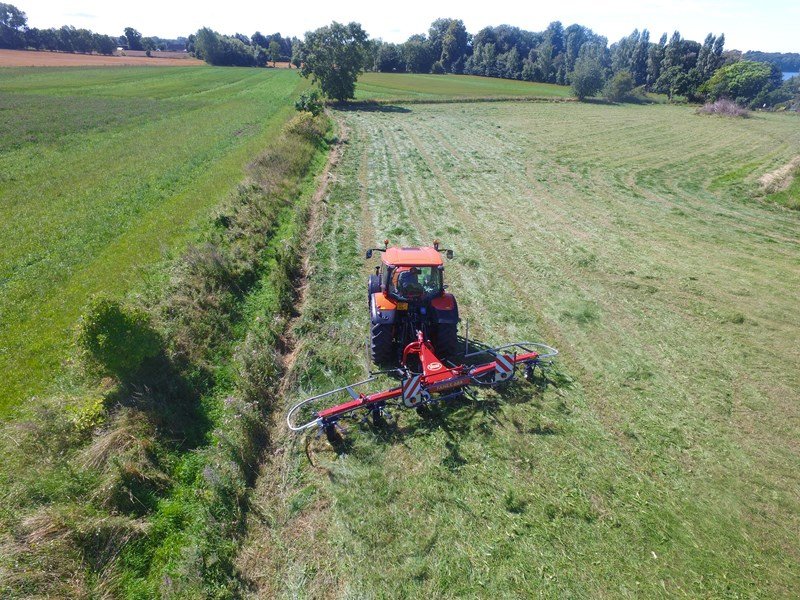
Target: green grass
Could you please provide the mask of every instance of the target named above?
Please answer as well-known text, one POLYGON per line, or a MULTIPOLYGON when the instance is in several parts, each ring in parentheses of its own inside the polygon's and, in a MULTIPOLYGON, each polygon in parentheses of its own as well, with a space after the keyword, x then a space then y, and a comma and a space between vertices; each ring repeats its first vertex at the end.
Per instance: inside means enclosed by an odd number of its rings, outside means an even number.
POLYGON ((784 190, 767 195, 768 200, 782 205, 795 210, 800 210, 800 171, 793 178, 788 187, 784 190))
POLYGON ((359 78, 356 89, 356 100, 435 100, 507 97, 530 98, 566 98, 571 96, 570 88, 566 86, 475 76, 457 75, 402 74, 386 73, 364 73, 359 78))
POLYGON ((706 119, 686 107, 516 104, 413 105, 408 112, 348 112, 341 115, 350 130, 348 148, 337 170, 312 259, 307 303, 295 331, 300 341, 286 404, 362 377, 366 373, 364 281, 372 265, 363 263, 363 250, 386 237, 403 246, 439 239, 458 254, 445 273, 474 337, 495 343, 534 338, 558 347, 563 354, 546 392, 526 385, 447 408, 424 420, 411 411, 393 411, 399 422, 385 431, 349 422, 345 450, 337 455, 323 440, 293 438, 277 421, 272 454, 257 485, 249 536, 238 563, 260 597, 793 597, 800 584, 797 533, 800 529, 799 431, 800 356, 798 352, 798 213, 756 200, 759 176, 789 162, 800 143, 798 121, 765 114, 746 120, 706 119))
POLYGON ((176 248, 241 179, 244 166, 264 147, 292 113, 292 99, 306 83, 292 71, 195 67, 164 68, 0 69, 0 209, 6 217, 0 226, 0 368, 5 377, 0 396, 0 415, 7 415, 27 399, 48 389, 68 353, 73 324, 90 294, 100 291, 120 295, 141 279, 139 268, 159 259, 168 250, 176 248))

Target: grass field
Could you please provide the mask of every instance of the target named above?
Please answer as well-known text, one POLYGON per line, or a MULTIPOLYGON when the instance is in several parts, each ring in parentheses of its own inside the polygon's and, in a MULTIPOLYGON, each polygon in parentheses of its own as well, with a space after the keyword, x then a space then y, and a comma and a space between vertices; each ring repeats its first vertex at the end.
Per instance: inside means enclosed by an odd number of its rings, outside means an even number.
POLYGON ((340 113, 349 140, 321 218, 303 315, 295 326, 296 352, 287 387, 286 403, 362 377, 368 368, 364 355, 366 326, 364 249, 387 237, 398 245, 424 243, 438 237, 458 254, 445 273, 476 338, 492 343, 535 338, 558 347, 563 354, 546 392, 521 384, 507 393, 438 409, 428 420, 404 410, 386 431, 352 424, 341 454, 321 440, 292 438, 278 414, 274 424, 274 450, 261 472, 240 567, 258 597, 647 597, 792 597, 800 585, 800 456, 799 241, 799 213, 755 200, 758 177, 789 162, 800 149, 800 121, 769 114, 740 120, 700 117, 687 107, 514 104, 415 105, 393 110, 340 113))
POLYGON ((247 163, 264 148, 293 111, 292 100, 305 83, 292 71, 191 67, 171 68, 0 69, 0 207, 5 217, 0 225, 0 369, 5 379, 0 394, 0 416, 8 413, 26 399, 45 390, 65 358, 77 316, 91 294, 100 291, 120 295, 141 278, 141 269, 174 247, 238 184, 247 163))
POLYGON ((385 100, 394 99, 417 100, 442 100, 508 97, 523 98, 567 98, 572 95, 569 87, 550 84, 519 81, 485 77, 457 75, 434 75, 375 73, 365 73, 359 78, 356 89, 356 100, 385 100))

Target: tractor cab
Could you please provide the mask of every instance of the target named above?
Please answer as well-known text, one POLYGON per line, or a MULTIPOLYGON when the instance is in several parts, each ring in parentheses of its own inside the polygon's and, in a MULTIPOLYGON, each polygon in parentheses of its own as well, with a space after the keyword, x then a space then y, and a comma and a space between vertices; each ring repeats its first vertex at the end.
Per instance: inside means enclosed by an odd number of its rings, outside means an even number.
POLYGON ((439 241, 428 247, 389 247, 387 239, 384 248, 367 249, 366 258, 371 258, 376 251, 381 253, 381 264, 375 267, 375 272, 368 280, 368 295, 371 319, 373 359, 376 363, 389 362, 410 341, 414 340, 418 331, 422 331, 426 339, 435 339, 445 355, 455 352, 456 327, 458 320, 458 311, 455 298, 444 291, 442 254, 449 258, 453 258, 453 250, 439 249, 439 241))
POLYGON ((388 297, 401 302, 426 302, 443 293, 443 264, 439 252, 433 247, 421 248, 390 248, 382 255, 382 264, 380 269, 381 289, 388 297))

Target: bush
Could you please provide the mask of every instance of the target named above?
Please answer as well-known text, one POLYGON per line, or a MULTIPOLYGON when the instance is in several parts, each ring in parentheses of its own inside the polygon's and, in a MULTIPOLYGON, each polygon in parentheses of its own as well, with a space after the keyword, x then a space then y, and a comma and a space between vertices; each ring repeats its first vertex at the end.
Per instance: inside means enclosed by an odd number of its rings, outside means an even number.
POLYGON ((434 62, 431 68, 431 73, 434 74, 445 74, 446 72, 442 62, 441 61, 437 61, 435 62, 434 62))
POLYGON ((593 96, 603 88, 603 73, 599 62, 595 59, 587 57, 581 57, 576 61, 574 70, 570 74, 570 80, 573 93, 580 101, 588 97, 593 96))
POLYGON ((750 114, 748 110, 727 99, 722 99, 712 103, 708 103, 696 110, 698 114, 710 114, 723 116, 747 118, 750 114))
POLYGON ((159 354, 162 348, 161 338, 153 329, 145 312, 122 304, 105 296, 97 296, 91 300, 84 314, 80 319, 78 341, 79 345, 89 359, 107 373, 125 380, 138 371, 144 361, 159 354))
POLYGON ((626 70, 622 70, 615 74, 607 83, 604 89, 604 95, 610 102, 621 102, 629 98, 634 87, 634 81, 630 72, 626 70))
POLYGON ((296 110, 310 112, 313 116, 317 116, 322 112, 323 108, 321 97, 318 91, 312 90, 312 91, 303 93, 295 103, 296 110))

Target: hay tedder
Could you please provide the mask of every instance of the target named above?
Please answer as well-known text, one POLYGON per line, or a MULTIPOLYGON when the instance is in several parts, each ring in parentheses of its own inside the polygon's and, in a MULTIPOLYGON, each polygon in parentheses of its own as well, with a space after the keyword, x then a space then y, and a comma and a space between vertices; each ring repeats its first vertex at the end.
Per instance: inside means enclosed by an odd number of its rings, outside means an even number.
POLYGON ((443 253, 451 259, 454 251, 440 248, 437 240, 431 247, 393 248, 385 240, 384 247, 366 250, 367 260, 377 251, 382 253, 382 262, 368 280, 368 295, 370 318, 370 355, 373 363, 392 368, 372 373, 367 379, 304 400, 292 406, 287 415, 287 425, 295 433, 316 427, 333 444, 339 440, 338 422, 344 418, 372 417, 374 425, 382 425, 389 416, 388 407, 394 405, 425 412, 427 405, 466 396, 474 398, 471 387, 499 387, 513 380, 519 368, 524 369, 525 379, 531 379, 537 366, 543 371, 557 354, 557 350, 540 343, 515 342, 495 347, 475 347, 470 344, 468 326, 462 344, 456 335, 459 316, 456 300, 443 283, 443 253), (400 383, 390 389, 369 393, 361 392, 381 375, 395 376, 400 383), (324 402, 333 406, 319 407, 324 402))

